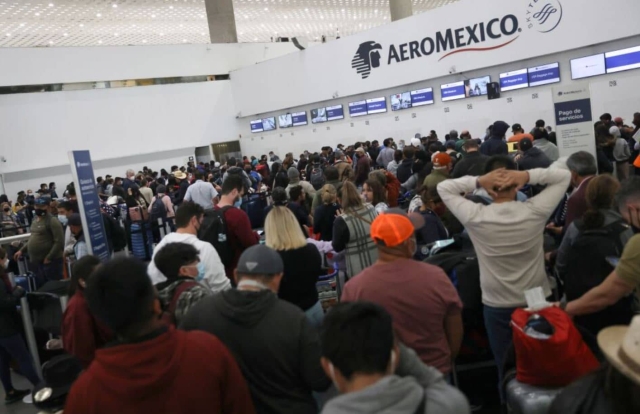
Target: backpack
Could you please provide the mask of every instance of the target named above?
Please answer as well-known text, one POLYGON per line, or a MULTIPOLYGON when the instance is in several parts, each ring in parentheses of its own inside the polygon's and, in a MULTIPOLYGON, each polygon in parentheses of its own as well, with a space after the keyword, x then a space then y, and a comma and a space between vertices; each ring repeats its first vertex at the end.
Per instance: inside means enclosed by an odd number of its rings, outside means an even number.
POLYGON ((156 197, 156 200, 152 203, 151 207, 150 218, 153 224, 157 224, 158 219, 162 219, 163 224, 167 219, 167 214, 166 207, 163 201, 165 195, 161 197, 156 197))
POLYGON ((316 191, 321 189, 324 185, 325 184, 325 180, 324 173, 320 165, 313 165, 310 176, 310 182, 316 191))
MULTIPOLYGON (((564 282, 564 286, 568 301, 577 299, 593 288, 601 284, 615 268, 607 261, 608 257, 620 257, 624 248, 621 239, 621 234, 630 228, 620 220, 598 229, 585 230, 583 222, 580 218, 574 222, 579 231, 578 235, 567 251, 566 264, 566 269, 560 276, 564 282)), ((575 323, 583 327, 595 335, 604 327, 615 325, 628 325, 633 315, 633 297, 627 297, 622 299, 615 304, 599 312, 575 318, 575 323)))
POLYGON ((167 326, 176 326, 175 313, 180 296, 189 289, 199 285, 196 281, 185 281, 178 285, 175 290, 171 301, 162 314, 161 319, 167 326))
POLYGON ((424 260, 424 262, 440 267, 449 277, 452 283, 458 291, 460 298, 463 303, 463 312, 477 312, 482 316, 482 294, 480 286, 480 276, 479 263, 475 252, 471 251, 455 251, 451 252, 446 252, 432 256, 424 260))
POLYGON ((227 233, 227 227, 224 215, 232 206, 226 206, 219 209, 211 209, 205 210, 202 223, 198 234, 198 238, 203 241, 208 242, 215 248, 221 260, 225 267, 229 266, 232 262, 233 258, 233 253, 229 244, 227 233))

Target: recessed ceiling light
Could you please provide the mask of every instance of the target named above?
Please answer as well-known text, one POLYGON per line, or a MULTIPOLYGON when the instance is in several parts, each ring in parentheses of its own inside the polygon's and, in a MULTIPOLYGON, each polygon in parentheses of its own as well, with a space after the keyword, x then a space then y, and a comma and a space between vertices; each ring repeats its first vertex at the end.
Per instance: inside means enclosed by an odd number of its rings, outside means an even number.
POLYGON ((114 36, 117 37, 120 35, 118 33, 114 33, 114 36))
POLYGON ((97 17, 99 18, 102 17, 101 13, 97 13, 96 16, 97 17))
POLYGON ((147 43, 147 42, 146 38, 145 40, 142 40, 142 43, 147 43))
POLYGON ((49 44, 52 45, 55 43, 53 41, 49 41, 49 44))
POLYGON ((256 41, 259 39, 255 38, 252 40, 256 41))
POLYGON ((10 33, 6 33, 6 36, 9 37, 12 35, 10 33))
POLYGON ((40 16, 40 13, 37 13, 36 11, 35 16, 40 16))
POLYGON ((159 36, 164 36, 164 33, 160 33, 159 36))
POLYGON ((201 36, 205 36, 205 33, 203 32, 202 31, 201 36))
POLYGON ((50 7, 54 7, 54 4, 53 3, 49 3, 48 7, 49 6, 50 7))
POLYGON ((24 27, 25 25, 25 23, 21 23, 20 26, 20 27, 24 27))
POLYGON ((187 39, 183 39, 183 43, 186 43, 187 41, 187 39))
POLYGON ((117 4, 113 4, 112 6, 113 8, 117 8, 119 6, 117 4))
POLYGON ((169 9, 173 9, 173 6, 169 6, 169 9))
POLYGON ((99 40, 98 43, 101 44, 104 42, 101 40, 99 40))
POLYGON ((305 12, 308 12, 310 10, 307 8, 305 8, 305 12))
POLYGON ((157 15, 153 14, 152 13, 151 18, 155 18, 156 16, 157 15))
POLYGON ((68 33, 63 33, 63 36, 66 37, 68 36, 68 33))
POLYGON ((79 27, 82 27, 80 28, 84 27, 84 24, 81 23, 80 25, 79 23, 79 27))

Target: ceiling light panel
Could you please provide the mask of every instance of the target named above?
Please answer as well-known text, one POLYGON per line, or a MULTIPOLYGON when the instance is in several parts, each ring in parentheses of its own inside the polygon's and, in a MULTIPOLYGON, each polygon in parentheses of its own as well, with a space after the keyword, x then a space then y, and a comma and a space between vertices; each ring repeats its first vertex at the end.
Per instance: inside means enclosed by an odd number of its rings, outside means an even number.
MULTIPOLYGON (((209 42, 207 17, 204 0, 61 0, 53 1, 31 0, 0 0, 0 34, 0 47, 52 47, 205 43, 209 42)), ((234 0, 237 31, 240 42, 268 42, 280 37, 304 36, 311 40, 320 40, 323 35, 331 37, 346 36, 390 22, 389 0, 234 0)), ((458 0, 412 0, 415 14, 452 3, 458 0)))

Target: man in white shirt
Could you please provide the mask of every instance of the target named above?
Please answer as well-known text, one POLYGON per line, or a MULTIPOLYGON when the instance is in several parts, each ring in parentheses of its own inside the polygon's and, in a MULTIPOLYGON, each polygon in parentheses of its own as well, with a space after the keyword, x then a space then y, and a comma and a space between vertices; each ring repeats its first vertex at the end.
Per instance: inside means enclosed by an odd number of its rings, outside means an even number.
POLYGON ((196 170, 195 175, 196 181, 188 187, 184 199, 186 201, 192 201, 201 206, 204 210, 212 209, 218 196, 218 193, 211 183, 203 181, 204 175, 200 170, 196 170))
POLYGON ((198 249, 200 262, 205 264, 205 276, 203 282, 208 287, 214 292, 225 290, 231 288, 231 281, 226 277, 225 269, 217 252, 210 243, 202 241, 197 238, 197 234, 203 218, 204 211, 201 206, 192 202, 184 202, 180 207, 176 213, 176 223, 177 229, 175 233, 170 233, 162 239, 160 243, 156 246, 152 259, 148 267, 148 273, 154 285, 165 281, 166 277, 158 270, 154 263, 155 253, 168 243, 178 242, 191 244, 198 249))
POLYGON ((524 291, 542 286, 546 297, 552 295, 544 264, 543 235, 546 223, 566 192, 571 178, 570 172, 562 168, 534 169, 527 171, 517 171, 514 161, 506 156, 494 156, 487 161, 486 170, 490 172, 478 178, 470 176, 441 182, 437 187, 438 193, 448 208, 464 226, 472 240, 479 263, 485 323, 491 347, 502 379, 502 370, 504 355, 512 339, 510 323, 511 315, 516 308, 526 306, 524 291), (548 186, 540 194, 523 202, 516 201, 517 190, 527 184, 548 186), (463 195, 482 187, 493 197, 494 202, 487 206, 467 200, 463 195))

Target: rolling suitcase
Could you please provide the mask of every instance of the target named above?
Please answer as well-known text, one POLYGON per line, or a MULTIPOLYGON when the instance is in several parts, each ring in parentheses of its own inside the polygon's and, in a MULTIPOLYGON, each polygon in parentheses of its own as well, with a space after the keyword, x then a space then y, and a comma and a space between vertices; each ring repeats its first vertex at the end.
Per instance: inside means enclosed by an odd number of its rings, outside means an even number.
POLYGON ((266 194, 262 193, 255 193, 247 196, 247 200, 242 204, 242 209, 246 212, 249 217, 251 223, 252 229, 260 228, 264 226, 265 215, 264 211, 267 206, 266 194))
POLYGON ((506 396, 507 404, 512 414, 546 414, 557 395, 561 392, 563 388, 543 388, 521 383, 514 378, 506 383, 506 396))

